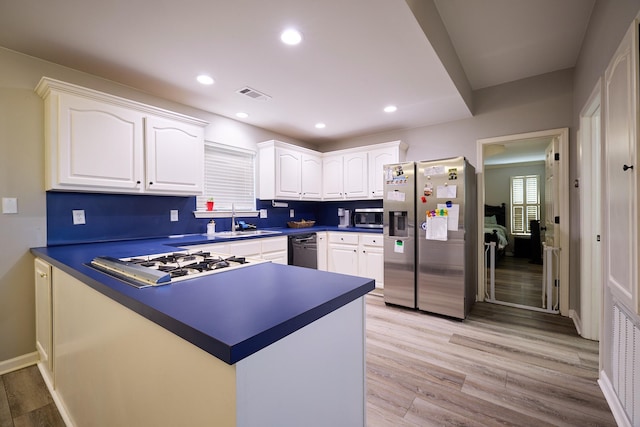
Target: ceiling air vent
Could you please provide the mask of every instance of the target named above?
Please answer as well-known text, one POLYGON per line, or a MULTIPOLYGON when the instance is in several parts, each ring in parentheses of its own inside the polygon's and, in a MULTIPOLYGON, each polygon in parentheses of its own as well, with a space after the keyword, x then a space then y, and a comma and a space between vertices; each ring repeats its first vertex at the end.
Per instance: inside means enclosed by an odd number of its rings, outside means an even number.
POLYGON ((244 95, 253 99, 260 100, 268 100, 272 98, 270 96, 256 90, 249 87, 245 87, 243 88, 238 90, 237 93, 244 95))

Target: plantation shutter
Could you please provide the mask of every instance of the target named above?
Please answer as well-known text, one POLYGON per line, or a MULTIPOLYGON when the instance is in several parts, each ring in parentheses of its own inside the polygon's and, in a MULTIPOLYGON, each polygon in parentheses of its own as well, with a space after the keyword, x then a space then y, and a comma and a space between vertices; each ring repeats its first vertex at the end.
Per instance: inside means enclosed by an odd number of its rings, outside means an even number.
POLYGON ((205 210, 206 201, 211 198, 214 200, 214 211, 231 211, 233 202, 237 211, 255 211, 255 175, 254 171, 255 159, 255 153, 251 151, 210 142, 205 142, 205 154, 204 195, 197 198, 197 210, 205 210))
POLYGON ((531 175, 529 176, 517 176, 511 177, 511 232, 515 234, 525 234, 530 233, 530 221, 539 219, 540 206, 539 201, 538 175, 531 175))

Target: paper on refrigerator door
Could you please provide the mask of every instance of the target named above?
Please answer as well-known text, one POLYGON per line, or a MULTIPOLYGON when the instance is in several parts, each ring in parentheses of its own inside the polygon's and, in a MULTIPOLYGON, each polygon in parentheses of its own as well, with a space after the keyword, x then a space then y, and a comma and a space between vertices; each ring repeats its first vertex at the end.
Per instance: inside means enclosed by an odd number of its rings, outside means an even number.
POLYGON ((447 241, 447 209, 438 209, 436 210, 427 212, 426 221, 426 239, 429 240, 447 241))
POLYGON ((447 224, 448 230, 453 231, 457 231, 459 227, 459 210, 460 204, 437 204, 437 209, 447 209, 448 217, 447 224))
POLYGON ((441 185, 437 186, 437 193, 436 197, 439 198, 453 199, 457 197, 457 186, 455 185, 451 185, 447 184, 449 185, 441 185))
POLYGON ((389 201, 393 201, 404 202, 406 198, 406 196, 404 192, 398 191, 388 191, 387 194, 387 200, 389 201))

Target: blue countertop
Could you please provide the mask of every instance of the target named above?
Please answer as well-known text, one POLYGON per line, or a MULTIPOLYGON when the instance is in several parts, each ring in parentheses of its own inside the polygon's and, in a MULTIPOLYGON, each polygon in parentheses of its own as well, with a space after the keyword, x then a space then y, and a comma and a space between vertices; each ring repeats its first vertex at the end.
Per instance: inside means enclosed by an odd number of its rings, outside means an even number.
MULTIPOLYGON (((259 264, 244 268, 187 280, 168 285, 138 289, 86 265, 96 256, 110 256, 118 258, 175 251, 178 246, 189 244, 217 243, 234 239, 211 239, 204 235, 184 235, 186 236, 33 248, 32 253, 91 287, 229 364, 233 364, 375 289, 374 281, 370 279, 270 263, 259 264)), ((242 238, 240 239, 266 238, 299 233, 303 231, 347 231, 336 227, 314 227, 306 229, 277 229, 284 233, 242 238)), ((348 231, 367 232, 363 229, 349 229, 348 231)))

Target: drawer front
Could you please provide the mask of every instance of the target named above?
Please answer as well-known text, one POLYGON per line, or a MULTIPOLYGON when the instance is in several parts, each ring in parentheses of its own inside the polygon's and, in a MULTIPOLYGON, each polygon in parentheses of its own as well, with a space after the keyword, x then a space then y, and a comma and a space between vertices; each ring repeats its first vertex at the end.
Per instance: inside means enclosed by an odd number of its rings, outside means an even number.
POLYGON ((287 237, 282 236, 284 237, 266 238, 260 239, 262 243, 262 253, 268 252, 285 251, 287 250, 287 237))
POLYGON ((369 234, 360 234, 360 242, 362 245, 373 246, 382 247, 383 245, 383 236, 381 235, 369 234))
POLYGON ((356 233, 337 233, 331 232, 333 233, 329 233, 329 243, 338 243, 351 244, 358 245, 359 241, 358 234, 356 233))

